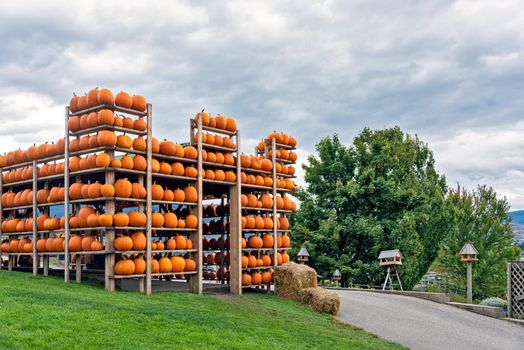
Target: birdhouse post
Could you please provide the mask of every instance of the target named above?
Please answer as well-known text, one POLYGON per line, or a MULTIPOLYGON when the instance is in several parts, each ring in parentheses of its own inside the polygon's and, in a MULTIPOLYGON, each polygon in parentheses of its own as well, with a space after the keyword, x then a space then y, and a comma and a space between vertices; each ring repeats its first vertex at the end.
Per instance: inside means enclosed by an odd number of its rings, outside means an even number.
POLYGON ((338 287, 339 281, 340 281, 342 276, 341 272, 340 272, 337 268, 333 274, 333 279, 335 282, 336 287, 338 287))
POLYGON ((402 266, 402 256, 398 248, 393 250, 381 251, 378 257, 380 267, 381 266, 387 267, 387 273, 386 278, 384 282, 382 290, 385 290, 387 284, 389 283, 390 290, 394 289, 392 280, 390 276, 394 273, 396 277, 401 291, 403 290, 399 275, 397 270, 397 266, 402 266))
POLYGON ((300 264, 305 264, 308 262, 309 258, 309 254, 305 246, 302 246, 302 247, 297 255, 297 258, 300 264))
POLYGON ((459 252, 461 261, 466 262, 467 266, 467 303, 470 304, 472 303, 472 262, 478 261, 478 252, 474 246, 471 243, 467 242, 459 252))

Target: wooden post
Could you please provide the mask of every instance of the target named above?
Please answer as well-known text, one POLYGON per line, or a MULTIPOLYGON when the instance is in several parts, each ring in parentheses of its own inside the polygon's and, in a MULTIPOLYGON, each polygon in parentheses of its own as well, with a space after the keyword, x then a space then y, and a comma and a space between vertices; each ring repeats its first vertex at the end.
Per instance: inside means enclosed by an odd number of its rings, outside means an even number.
POLYGON ((33 203, 32 207, 33 215, 33 239, 32 243, 33 253, 33 276, 36 276, 38 274, 39 258, 37 250, 36 245, 38 239, 37 228, 37 213, 38 215, 37 208, 37 185, 38 181, 37 176, 37 162, 33 159, 32 179, 33 177, 32 188, 33 193, 32 198, 33 203))
POLYGON ((65 237, 64 248, 64 282, 69 282, 69 270, 70 266, 69 243, 70 234, 69 229, 69 195, 68 191, 69 187, 69 134, 68 126, 69 112, 69 108, 67 105, 65 108, 65 134, 64 163, 64 215, 65 219, 64 232, 65 237))
POLYGON ((75 254, 76 262, 75 266, 76 268, 75 278, 77 283, 81 283, 81 270, 82 266, 81 261, 82 256, 79 254, 75 254))
POLYGON ((512 317, 512 280, 511 276, 512 272, 512 263, 508 261, 507 266, 507 317, 510 318, 512 317))
MULTIPOLYGON (((202 253, 203 222, 202 223, 203 215, 203 206, 202 202, 203 194, 203 178, 202 149, 203 151, 202 142, 202 119, 200 114, 198 114, 197 131, 198 129, 197 145, 198 157, 197 168, 198 172, 197 183, 197 188, 198 200, 196 210, 192 209, 191 212, 197 216, 198 220, 198 225, 196 234, 194 236, 194 247, 197 251, 195 258, 197 266, 197 274, 190 277, 189 282, 190 291, 197 294, 202 294, 203 290, 202 279, 202 253)), ((191 139, 193 136, 193 129, 191 126, 191 139)))
POLYGON ((234 294, 242 294, 242 268, 241 264, 242 250, 242 242, 241 205, 241 173, 240 150, 240 137, 239 132, 237 129, 236 138, 237 155, 236 168, 236 176, 237 176, 235 185, 230 187, 229 216, 229 220, 230 256, 230 292, 234 294))
POLYGON ((146 286, 145 290, 147 295, 152 294, 152 274, 151 270, 152 254, 151 250, 152 228, 152 217, 151 219, 152 211, 152 105, 148 103, 147 110, 147 145, 146 156, 147 160, 146 179, 146 187, 147 191, 146 202, 146 243, 146 286))
MULTIPOLYGON (((272 185, 273 208, 272 212, 273 216, 273 236, 274 240, 273 253, 273 268, 276 268, 278 265, 278 261, 277 254, 278 250, 277 237, 278 232, 277 227, 277 188, 276 156, 276 141, 274 136, 271 141, 272 143, 271 153, 272 155, 272 165, 273 163, 272 171, 273 187, 272 185)), ((274 280, 274 291, 276 294, 276 284, 274 280)))
MULTIPOLYGON (((115 230, 112 228, 105 231, 105 251, 106 249, 105 262, 104 277, 105 287, 106 291, 111 292, 115 291, 115 280, 111 277, 114 273, 115 256, 114 249, 115 230)), ((105 201, 105 212, 114 216, 115 212, 115 203, 114 199, 110 199, 105 201)), ((115 174, 114 170, 106 170, 104 175, 105 179, 105 183, 114 184, 115 180, 115 174)), ((108 153, 111 159, 114 157, 114 151, 110 150, 108 153)))
POLYGON ((471 267, 472 262, 471 261, 467 261, 467 303, 470 304, 472 303, 472 265, 471 267))

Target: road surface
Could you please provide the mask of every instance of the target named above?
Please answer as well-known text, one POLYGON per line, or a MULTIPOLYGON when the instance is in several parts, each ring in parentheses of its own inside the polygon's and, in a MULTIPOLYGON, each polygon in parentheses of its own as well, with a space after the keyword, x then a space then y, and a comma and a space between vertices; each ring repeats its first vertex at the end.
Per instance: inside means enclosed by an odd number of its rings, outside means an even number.
POLYGON ((492 318, 467 311, 448 305, 411 297, 360 291, 337 291, 341 298, 341 305, 340 320, 364 329, 386 339, 394 341, 416 350, 421 349, 431 349, 490 350, 499 349, 503 350, 524 349, 524 326, 505 321, 492 318))

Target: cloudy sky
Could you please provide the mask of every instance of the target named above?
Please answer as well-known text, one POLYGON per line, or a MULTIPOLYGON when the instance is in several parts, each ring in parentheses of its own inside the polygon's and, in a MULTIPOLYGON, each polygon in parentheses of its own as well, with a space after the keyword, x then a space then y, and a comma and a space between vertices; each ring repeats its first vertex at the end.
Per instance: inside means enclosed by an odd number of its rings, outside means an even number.
POLYGON ((243 151, 251 151, 261 137, 276 128, 298 137, 302 160, 321 137, 337 132, 347 144, 365 126, 376 128, 398 125, 409 133, 417 134, 433 148, 439 170, 444 173, 452 187, 458 182, 471 189, 478 184, 488 184, 507 197, 515 210, 524 208, 524 29, 524 8, 521 1, 455 1, 437 0, 415 1, 168 1, 0 1, 0 152, 62 137, 64 126, 64 107, 73 92, 82 93, 95 86, 145 95, 154 105, 154 134, 183 142, 188 140, 188 118, 202 108, 237 118, 242 133, 243 151))

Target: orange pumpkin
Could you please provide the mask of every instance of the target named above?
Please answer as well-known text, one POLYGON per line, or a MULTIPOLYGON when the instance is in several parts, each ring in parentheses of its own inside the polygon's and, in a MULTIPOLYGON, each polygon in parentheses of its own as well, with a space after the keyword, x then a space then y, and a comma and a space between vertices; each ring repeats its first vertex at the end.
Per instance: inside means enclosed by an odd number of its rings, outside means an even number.
POLYGON ((133 241, 131 237, 127 236, 118 236, 114 241, 114 246, 116 250, 121 251, 128 251, 133 249, 133 241))
POLYGON ((147 194, 145 187, 139 183, 133 183, 132 186, 132 190, 131 197, 134 198, 141 199, 146 198, 147 194))
POLYGON ((132 243, 132 249, 135 250, 145 250, 147 242, 145 234, 142 232, 136 232, 131 235, 132 243))
POLYGON ((129 225, 129 221, 130 221, 128 214, 124 213, 117 213, 113 215, 113 220, 114 226, 120 227, 124 227, 129 225))
POLYGON ((168 273, 172 271, 172 264, 169 258, 165 257, 163 257, 159 259, 159 272, 162 273, 168 273))
POLYGON ((133 169, 136 170, 141 171, 145 171, 147 168, 147 163, 146 158, 140 155, 135 155, 133 158, 133 169))
POLYGON ((164 227, 169 228, 176 228, 178 225, 178 220, 177 215, 171 212, 167 212, 169 213, 164 213, 164 227))
POLYGON ((99 225, 103 227, 106 227, 113 226, 113 216, 110 214, 105 213, 98 216, 99 225))
POLYGON ((182 257, 178 256, 174 256, 170 258, 170 259, 172 266, 172 272, 180 272, 184 271, 185 267, 185 259, 182 257))
POLYGON ((126 260, 121 260, 116 263, 114 267, 115 274, 120 275, 130 275, 134 274, 135 269, 135 265, 133 261, 129 259, 124 259, 126 260))
POLYGON ((113 197, 115 194, 115 189, 113 185, 111 184, 105 184, 103 185, 102 185, 100 190, 102 197, 113 197))
POLYGON ((146 262, 143 257, 138 257, 133 260, 135 268, 134 273, 135 274, 143 274, 146 270, 146 262))
POLYGON ((198 153, 196 148, 192 146, 188 146, 183 148, 183 153, 184 151, 183 157, 186 158, 193 159, 197 159, 198 157, 198 153))
POLYGON ((196 168, 192 166, 186 166, 184 170, 184 175, 188 177, 196 178, 198 176, 198 172, 196 168))
POLYGON ((118 106, 125 108, 131 108, 133 104, 133 100, 131 96, 127 93, 122 91, 115 96, 115 104, 118 106))
POLYGON ((81 251, 82 249, 82 236, 77 235, 73 235, 69 240, 69 250, 72 251, 81 251))
POLYGON ((185 202, 195 203, 198 199, 198 195, 195 187, 191 186, 188 186, 183 189, 185 196, 185 202))
POLYGON ((126 178, 122 179, 120 179, 116 181, 114 186, 115 188, 115 195, 118 197, 128 198, 131 196, 132 192, 132 185, 130 181, 126 178))
POLYGON ((140 131, 145 131, 147 128, 147 122, 143 119, 138 119, 134 121, 133 129, 140 131))
POLYGON ((119 147, 129 149, 133 146, 133 140, 127 135, 123 134, 118 136, 116 146, 119 147))
POLYGON ((141 137, 138 137, 133 140, 133 149, 139 151, 146 151, 147 147, 147 145, 145 139, 141 137))
POLYGON ((97 98, 98 105, 113 105, 115 100, 114 96, 111 90, 107 89, 99 89, 98 93, 97 98))
POLYGON ((173 193, 173 201, 180 202, 184 202, 186 198, 185 191, 184 191, 180 189, 176 189, 173 193))
POLYGON ((186 216, 185 221, 185 226, 190 229, 196 228, 198 224, 198 219, 195 215, 191 214, 190 214, 186 216))
POLYGON ((98 138, 97 136, 98 144, 101 146, 115 146, 117 143, 117 137, 115 133, 111 131, 107 130, 103 130, 98 133, 98 138))
POLYGON ((147 219, 145 213, 141 212, 133 211, 135 212, 130 212, 128 213, 129 221, 129 225, 133 227, 144 227, 146 224, 147 219))
POLYGON ((151 225, 154 227, 163 227, 164 223, 164 217, 161 213, 155 212, 154 211, 151 215, 151 225))

